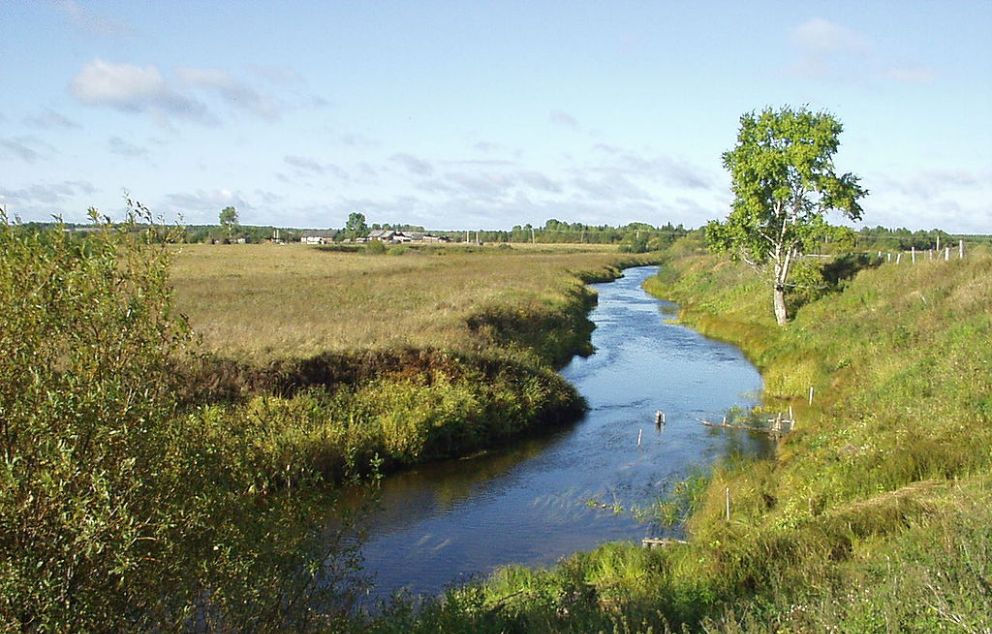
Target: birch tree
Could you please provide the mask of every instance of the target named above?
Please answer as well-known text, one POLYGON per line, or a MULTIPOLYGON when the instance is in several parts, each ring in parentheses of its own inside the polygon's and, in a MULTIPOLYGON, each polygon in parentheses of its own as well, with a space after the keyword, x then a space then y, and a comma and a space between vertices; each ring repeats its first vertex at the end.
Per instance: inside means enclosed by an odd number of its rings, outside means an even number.
POLYGON ((767 108, 758 113, 746 113, 741 117, 736 146, 722 155, 724 167, 730 172, 734 197, 730 214, 724 221, 711 221, 706 228, 707 243, 714 252, 726 252, 755 266, 770 265, 774 313, 779 326, 788 321, 785 292, 789 284, 789 273, 797 258, 817 240, 827 227, 825 215, 833 210, 850 219, 859 220, 863 212, 858 201, 868 193, 859 183, 859 177, 849 173, 837 174, 833 162, 843 125, 831 114, 787 107, 776 110, 767 108))

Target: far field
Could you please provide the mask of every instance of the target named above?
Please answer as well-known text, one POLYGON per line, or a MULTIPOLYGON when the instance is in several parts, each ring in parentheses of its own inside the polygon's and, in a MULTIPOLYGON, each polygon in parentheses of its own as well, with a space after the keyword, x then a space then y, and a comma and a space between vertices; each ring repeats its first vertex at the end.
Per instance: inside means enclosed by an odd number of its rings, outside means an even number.
POLYGON ((584 279, 604 277, 621 262, 648 261, 643 257, 617 253, 616 246, 562 245, 515 245, 511 248, 437 247, 420 251, 413 249, 379 255, 334 252, 304 245, 254 245, 185 245, 177 247, 171 277, 176 290, 176 307, 189 316, 193 328, 203 336, 206 347, 224 356, 259 361, 290 357, 299 358, 327 351, 394 348, 407 346, 470 350, 480 345, 468 326, 469 317, 491 309, 521 317, 544 313, 551 307, 574 304, 584 279))

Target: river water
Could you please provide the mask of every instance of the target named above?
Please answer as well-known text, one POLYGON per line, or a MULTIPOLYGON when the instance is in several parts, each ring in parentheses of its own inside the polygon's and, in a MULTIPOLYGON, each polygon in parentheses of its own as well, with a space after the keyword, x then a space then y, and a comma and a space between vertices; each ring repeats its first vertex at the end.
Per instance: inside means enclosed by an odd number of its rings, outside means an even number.
POLYGON ((659 527, 635 519, 630 508, 647 506, 681 479, 732 451, 751 453, 767 450, 766 441, 738 432, 706 428, 699 420, 719 418, 729 407, 754 405, 762 385, 760 375, 738 349, 669 322, 676 306, 649 296, 640 286, 658 267, 636 267, 614 282, 593 285, 600 299, 589 318, 597 325, 591 339, 597 351, 588 358, 577 357, 561 372, 587 399, 591 410, 580 422, 556 433, 476 457, 433 464, 384 479, 381 509, 369 520, 370 535, 363 549, 366 571, 373 575, 376 587, 371 599, 386 598, 402 587, 415 594, 437 594, 447 586, 487 575, 498 566, 515 563, 537 566, 549 565, 564 556, 611 540, 638 540, 644 536, 666 534, 659 527), (655 411, 665 411, 666 425, 656 429, 655 411))

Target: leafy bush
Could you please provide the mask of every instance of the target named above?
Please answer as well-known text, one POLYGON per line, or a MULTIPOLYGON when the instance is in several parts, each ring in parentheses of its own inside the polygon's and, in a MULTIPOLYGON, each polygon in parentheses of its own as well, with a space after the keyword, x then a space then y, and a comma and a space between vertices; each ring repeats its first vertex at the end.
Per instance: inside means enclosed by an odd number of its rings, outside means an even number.
POLYGON ((191 626, 239 630, 304 623, 309 600, 321 587, 348 596, 341 584, 355 568, 348 563, 354 548, 343 529, 335 539, 314 540, 322 524, 313 510, 329 500, 250 495, 257 472, 250 443, 237 444, 233 426, 208 411, 184 412, 178 396, 193 340, 184 319, 173 312, 167 275, 168 251, 138 229, 136 219, 151 221, 146 209, 136 205, 127 222, 117 227, 106 222, 85 241, 72 240, 62 228, 35 233, 0 216, 0 447, 0 629, 73 631, 151 629, 173 630, 191 626))

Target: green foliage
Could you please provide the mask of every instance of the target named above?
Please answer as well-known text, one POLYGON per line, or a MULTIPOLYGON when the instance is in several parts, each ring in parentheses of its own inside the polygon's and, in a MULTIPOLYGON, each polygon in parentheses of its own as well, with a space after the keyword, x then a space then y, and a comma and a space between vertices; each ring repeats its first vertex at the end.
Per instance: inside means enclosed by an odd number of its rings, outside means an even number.
POLYGON ((229 238, 239 223, 239 218, 236 209, 232 206, 227 206, 219 213, 219 223, 224 230, 229 238))
POLYGON ((366 244, 363 251, 369 255, 381 255, 387 253, 387 247, 382 241, 374 240, 366 244))
POLYGON ((796 257, 830 233, 824 218, 826 212, 836 210, 851 219, 860 219, 862 209, 857 201, 868 193, 859 184, 859 178, 850 173, 838 175, 834 170, 833 157, 837 150, 842 126, 832 115, 785 107, 777 111, 767 108, 759 114, 749 113, 742 116, 736 146, 723 155, 724 166, 730 172, 734 197, 732 210, 725 222, 711 221, 706 228, 707 241, 713 252, 726 252, 754 264, 773 263, 772 281, 777 322, 783 325, 787 316, 783 293, 789 281, 790 268, 796 257))
POLYGON ((369 233, 369 228, 367 224, 365 215, 359 212, 353 212, 349 214, 343 233, 345 238, 352 239, 360 237, 366 237, 369 233))
POLYGON ((115 227, 106 222, 86 240, 74 240, 63 230, 33 232, 0 220, 0 382, 0 629, 56 631, 180 629, 196 623, 215 629, 254 629, 299 624, 309 617, 309 600, 318 598, 331 610, 350 595, 341 584, 354 569, 346 522, 328 550, 318 547, 314 508, 326 508, 328 497, 253 496, 250 490, 256 479, 250 444, 236 445, 235 424, 218 425, 224 419, 187 411, 180 399, 193 341, 184 319, 173 312, 167 275, 169 253, 150 232, 136 232, 136 219, 150 220, 148 211, 136 204, 127 222, 115 227), (337 598, 320 594, 329 587, 337 598))

